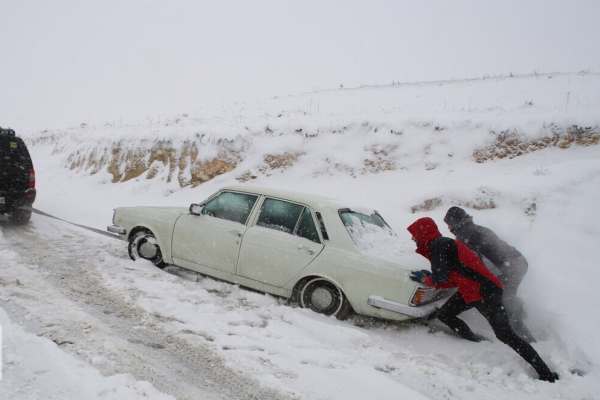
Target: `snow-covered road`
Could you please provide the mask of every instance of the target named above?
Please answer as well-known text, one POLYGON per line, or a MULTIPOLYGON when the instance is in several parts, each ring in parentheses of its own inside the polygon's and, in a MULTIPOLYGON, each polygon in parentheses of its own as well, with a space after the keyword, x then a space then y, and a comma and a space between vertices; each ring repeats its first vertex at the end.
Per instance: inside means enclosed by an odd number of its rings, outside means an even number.
MULTIPOLYGON (((11 323, 23 325, 26 331, 56 343, 56 351, 70 353, 87 368, 97 369, 106 377, 124 374, 135 393, 144 392, 149 398, 158 398, 159 392, 181 399, 277 399, 292 398, 315 399, 494 399, 511 397, 515 399, 593 399, 600 388, 595 372, 580 376, 569 373, 572 368, 589 369, 548 336, 535 345, 562 376, 560 385, 553 385, 534 380, 535 375, 519 357, 499 342, 468 343, 442 331, 430 332, 428 327, 417 324, 391 324, 357 318, 343 322, 289 306, 277 299, 175 268, 166 273, 143 261, 131 262, 127 257, 124 243, 36 215, 28 227, 0 226, 0 307, 8 313, 11 323)), ((70 395, 65 380, 56 382, 54 389, 39 395, 22 396, 31 386, 39 389, 40 378, 35 369, 28 369, 17 349, 9 348, 5 334, 4 380, 0 386, 0 398, 62 399, 81 398, 75 388, 70 395)), ((492 338, 492 332, 476 314, 467 314, 468 321, 479 331, 492 338)), ((89 398, 110 398, 105 388, 89 398)), ((113 382, 110 387, 119 387, 123 382, 113 382)))
MULTIPOLYGON (((200 341, 191 341, 163 330, 160 323, 171 318, 146 311, 124 298, 121 293, 109 287, 98 269, 106 265, 106 257, 121 257, 118 246, 109 239, 98 238, 79 229, 73 230, 66 225, 38 217, 29 228, 2 226, 4 239, 0 245, 3 260, 0 287, 0 302, 13 320, 25 325, 26 329, 51 340, 67 352, 74 354, 93 365, 105 375, 130 374, 137 380, 149 382, 159 390, 180 399, 286 399, 284 395, 260 386, 255 380, 247 378, 225 366, 222 357, 200 341)), ((20 368, 8 366, 5 370, 7 380, 20 368)), ((4 398, 13 398, 10 392, 4 398)))

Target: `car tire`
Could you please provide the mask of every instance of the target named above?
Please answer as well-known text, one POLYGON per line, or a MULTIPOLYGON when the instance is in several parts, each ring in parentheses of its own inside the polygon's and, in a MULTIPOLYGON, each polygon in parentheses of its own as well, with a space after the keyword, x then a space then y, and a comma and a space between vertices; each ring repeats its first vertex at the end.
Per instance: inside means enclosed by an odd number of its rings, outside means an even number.
POLYGON ((310 309, 318 313, 330 316, 334 316, 338 319, 342 320, 347 318, 352 312, 352 308, 345 295, 339 287, 326 279, 322 278, 314 278, 307 281, 300 290, 298 299, 301 307, 310 309))
POLYGON ((131 259, 136 260, 137 258, 141 258, 149 260, 158 268, 164 268, 168 265, 163 260, 162 253, 155 237, 153 233, 147 230, 140 230, 131 235, 128 247, 128 252, 131 259), (151 256, 143 256, 143 252, 153 251, 156 253, 151 256))
POLYGON ((30 208, 19 208, 15 210, 9 215, 9 220, 12 224, 19 225, 23 225, 27 224, 30 220, 32 215, 32 209, 30 208))

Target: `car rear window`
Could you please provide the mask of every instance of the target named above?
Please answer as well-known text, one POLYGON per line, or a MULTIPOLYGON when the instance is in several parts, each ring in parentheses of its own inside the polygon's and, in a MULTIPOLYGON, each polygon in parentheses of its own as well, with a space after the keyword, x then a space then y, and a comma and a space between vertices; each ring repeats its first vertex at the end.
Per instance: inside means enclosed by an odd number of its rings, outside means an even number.
POLYGON ((359 250, 363 253, 368 255, 393 261, 397 261, 399 257, 403 255, 402 243, 392 229, 378 213, 374 211, 359 211, 348 209, 341 209, 339 212, 340 217, 350 236, 359 250))
POLYGON ((342 221, 348 230, 353 228, 373 226, 381 228, 389 228, 389 227, 378 213, 373 211, 371 212, 362 212, 354 211, 350 209, 341 209, 339 212, 342 221))

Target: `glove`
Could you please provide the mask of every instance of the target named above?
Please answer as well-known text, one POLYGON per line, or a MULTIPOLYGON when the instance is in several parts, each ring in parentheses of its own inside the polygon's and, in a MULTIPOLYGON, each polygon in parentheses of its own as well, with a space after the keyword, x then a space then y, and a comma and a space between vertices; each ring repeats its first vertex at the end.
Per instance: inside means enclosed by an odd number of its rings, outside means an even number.
POLYGON ((420 270, 418 271, 411 271, 410 279, 416 282, 420 283, 424 283, 425 279, 430 276, 431 276, 431 272, 427 270, 420 270))

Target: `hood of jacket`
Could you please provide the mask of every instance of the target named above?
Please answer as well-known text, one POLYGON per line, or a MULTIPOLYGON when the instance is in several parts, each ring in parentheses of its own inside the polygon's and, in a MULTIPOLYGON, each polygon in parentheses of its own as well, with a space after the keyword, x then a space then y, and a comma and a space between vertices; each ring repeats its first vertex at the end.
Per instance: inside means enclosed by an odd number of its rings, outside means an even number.
POLYGON ((430 253, 429 244, 434 240, 442 236, 434 220, 428 217, 424 217, 417 220, 407 228, 416 242, 417 246, 416 252, 429 259, 430 257, 430 253))
POLYGON ((454 206, 449 209, 444 217, 444 221, 448 226, 451 232, 455 233, 454 232, 459 229, 466 225, 472 225, 473 223, 472 217, 463 209, 459 207, 454 206))

